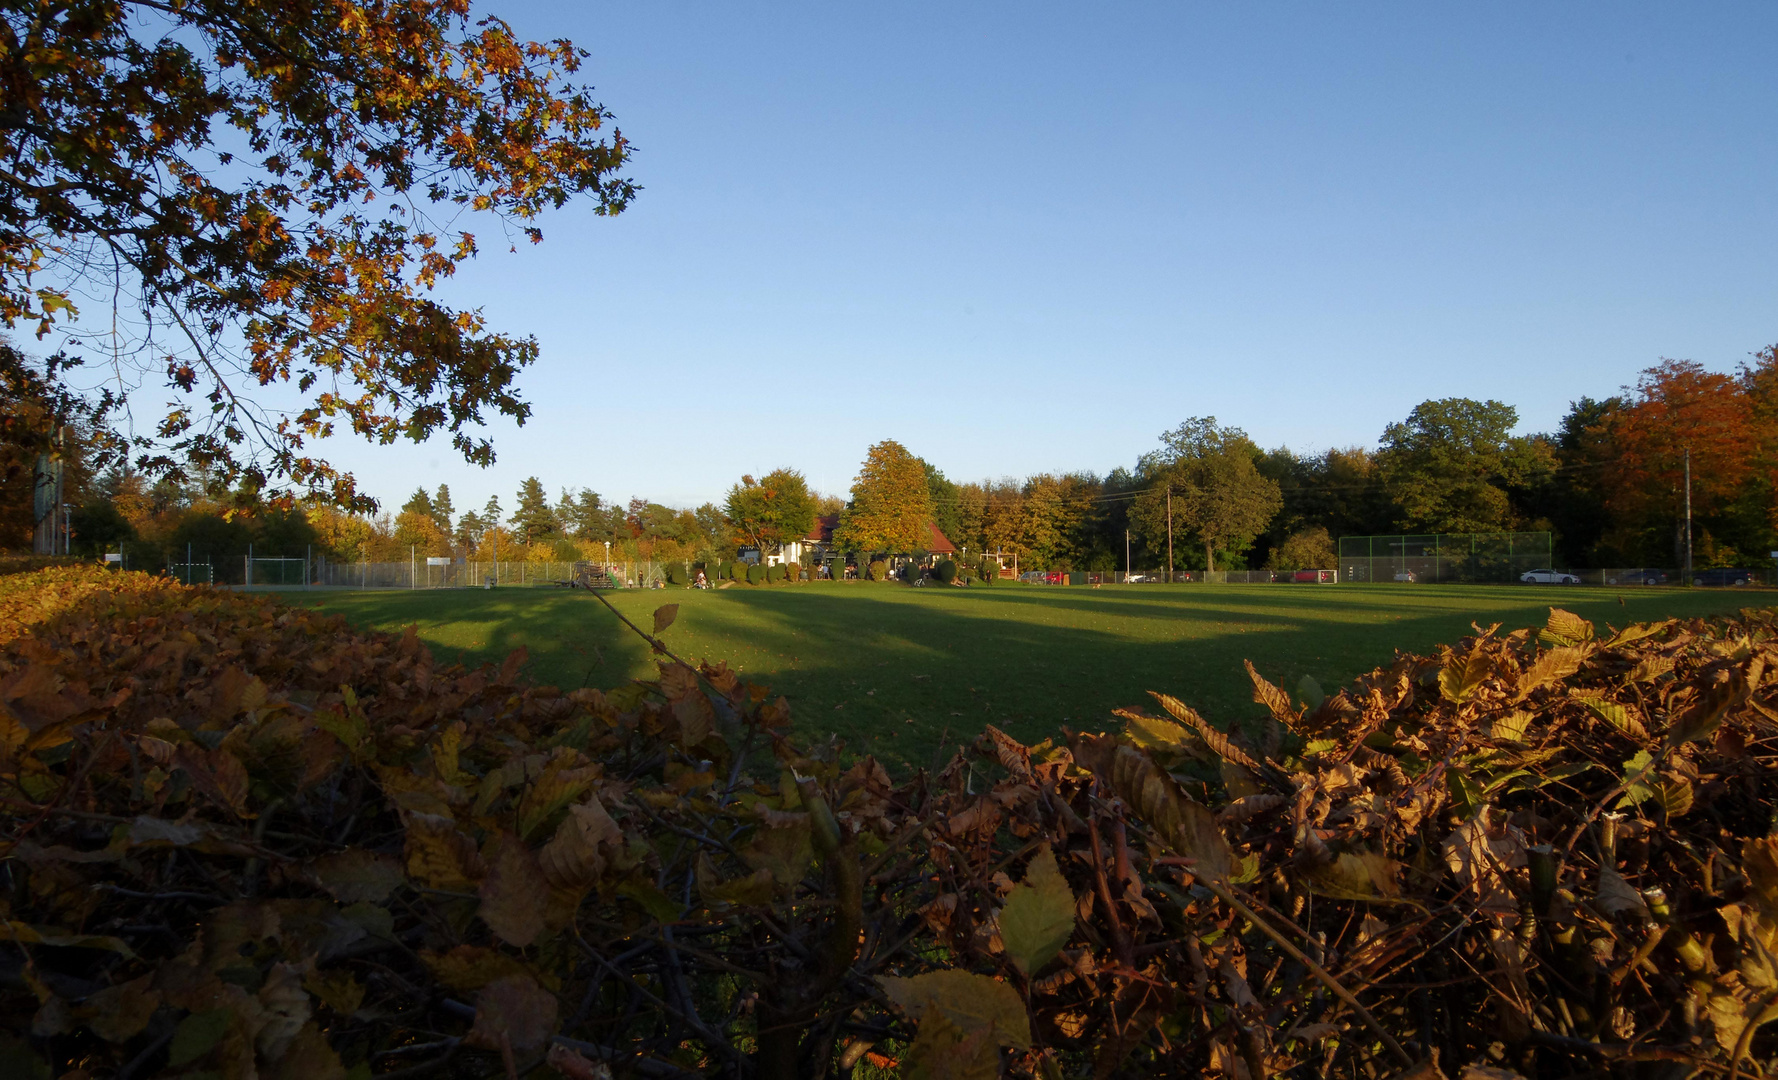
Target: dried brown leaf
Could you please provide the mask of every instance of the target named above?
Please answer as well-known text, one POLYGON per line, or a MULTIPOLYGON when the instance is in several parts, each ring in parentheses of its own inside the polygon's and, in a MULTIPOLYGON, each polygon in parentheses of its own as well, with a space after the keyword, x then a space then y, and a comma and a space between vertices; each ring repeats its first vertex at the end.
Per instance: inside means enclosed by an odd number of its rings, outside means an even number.
POLYGON ((481 902, 478 914, 500 938, 512 945, 522 948, 531 945, 544 930, 549 888, 543 872, 530 848, 511 833, 500 833, 494 841, 487 874, 479 888, 481 902))
POLYGON ((555 1031, 558 1009, 557 997, 543 989, 530 975, 509 975, 490 982, 478 993, 475 1004, 476 1012, 474 1023, 465 1040, 468 1045, 498 1051, 506 1044, 516 1054, 528 1054, 540 1049, 555 1031))

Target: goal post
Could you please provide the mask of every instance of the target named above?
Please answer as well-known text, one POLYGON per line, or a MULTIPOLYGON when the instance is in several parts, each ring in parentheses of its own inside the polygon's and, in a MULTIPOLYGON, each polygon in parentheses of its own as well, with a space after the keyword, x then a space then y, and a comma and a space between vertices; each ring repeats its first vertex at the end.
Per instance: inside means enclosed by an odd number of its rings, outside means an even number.
POLYGON ((166 569, 167 575, 182 584, 190 585, 201 584, 214 584, 214 568, 210 562, 190 562, 186 563, 168 563, 166 569))
POLYGON ((245 582, 252 586, 298 586, 307 584, 307 560, 299 557, 270 557, 252 556, 247 558, 245 582))

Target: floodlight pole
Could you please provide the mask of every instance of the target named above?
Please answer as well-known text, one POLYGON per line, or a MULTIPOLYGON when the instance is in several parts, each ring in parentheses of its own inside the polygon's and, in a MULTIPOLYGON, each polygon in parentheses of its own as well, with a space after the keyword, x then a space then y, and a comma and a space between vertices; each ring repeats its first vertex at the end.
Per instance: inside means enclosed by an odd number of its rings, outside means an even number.
POLYGON ((1685 474, 1685 573, 1688 583, 1691 578, 1693 571, 1692 490, 1689 445, 1684 450, 1685 474))

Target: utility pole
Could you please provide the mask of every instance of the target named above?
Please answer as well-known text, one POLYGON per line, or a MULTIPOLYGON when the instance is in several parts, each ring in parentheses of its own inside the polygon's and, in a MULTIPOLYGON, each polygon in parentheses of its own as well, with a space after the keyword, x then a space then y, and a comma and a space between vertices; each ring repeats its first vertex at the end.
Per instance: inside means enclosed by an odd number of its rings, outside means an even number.
POLYGON ((1131 547, 1130 530, 1126 527, 1126 583, 1129 583, 1129 579, 1132 571, 1131 558, 1131 547))
POLYGON ((1173 579, 1174 557, 1173 550, 1173 525, 1171 509, 1171 492, 1169 483, 1166 493, 1166 505, 1168 544, 1168 566, 1167 579, 1168 583, 1172 583, 1173 579))
POLYGON ((1685 574, 1686 582, 1690 582, 1693 570, 1692 492, 1689 445, 1685 449, 1685 531, 1684 536, 1685 574))

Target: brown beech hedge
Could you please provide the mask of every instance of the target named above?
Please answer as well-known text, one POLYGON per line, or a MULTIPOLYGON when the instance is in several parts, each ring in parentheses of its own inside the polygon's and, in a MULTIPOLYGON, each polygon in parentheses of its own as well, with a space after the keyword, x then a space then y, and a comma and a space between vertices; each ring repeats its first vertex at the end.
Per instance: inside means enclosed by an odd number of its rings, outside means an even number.
POLYGON ((317 611, 134 575, 65 568, 0 578, 0 1076, 26 1078, 652 1077, 997 1077, 1762 1076, 1778 1067, 1778 842, 1774 837, 1778 624, 1773 612, 1604 630, 1557 609, 1543 630, 1483 630, 1434 656, 1405 656, 1332 695, 1252 681, 1269 719, 1214 725, 1169 696, 1121 714, 1122 732, 1025 747, 991 728, 939 773, 893 778, 872 760, 790 738, 786 701, 720 667, 690 668, 667 651, 671 606, 655 615, 660 677, 607 693, 527 685, 518 654, 497 669, 438 666, 416 638, 361 633, 317 611))

